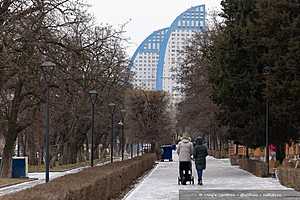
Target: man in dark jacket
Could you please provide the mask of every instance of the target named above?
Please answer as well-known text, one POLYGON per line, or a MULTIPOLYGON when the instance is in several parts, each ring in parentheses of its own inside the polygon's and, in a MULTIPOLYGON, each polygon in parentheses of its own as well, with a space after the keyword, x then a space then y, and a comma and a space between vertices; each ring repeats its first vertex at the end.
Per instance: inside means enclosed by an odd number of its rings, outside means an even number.
POLYGON ((202 179, 203 171, 204 170, 206 169, 206 158, 208 154, 207 148, 204 144, 203 146, 203 142, 202 138, 198 137, 196 140, 196 143, 194 149, 193 155, 195 162, 197 172, 198 176, 198 183, 199 185, 203 185, 202 179))

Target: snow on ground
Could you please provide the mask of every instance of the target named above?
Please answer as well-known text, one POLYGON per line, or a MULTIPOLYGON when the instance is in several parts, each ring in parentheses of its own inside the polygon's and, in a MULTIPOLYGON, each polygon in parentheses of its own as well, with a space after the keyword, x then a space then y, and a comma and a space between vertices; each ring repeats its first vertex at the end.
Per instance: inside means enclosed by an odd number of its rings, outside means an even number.
MULTIPOLYGON (((135 189, 125 196, 124 200, 174 200, 178 200, 179 190, 292 190, 281 185, 280 185, 279 181, 273 178, 260 178, 240 169, 236 166, 231 166, 228 159, 217 159, 210 157, 207 158, 207 169, 205 170, 203 180, 204 184, 203 186, 195 185, 178 185, 177 180, 179 172, 178 168, 179 166, 177 155, 173 154, 174 162, 160 162, 141 183, 139 183, 135 189)), ((193 164, 193 174, 195 178, 195 184, 197 181, 197 176, 195 173, 195 167, 193 164)))
MULTIPOLYGON (((6 187, 0 188, 0 196, 6 195, 7 194, 16 192, 33 187, 39 184, 45 183, 45 173, 29 173, 29 178, 33 179, 37 179, 36 180, 19 184, 6 187)), ((70 174, 78 173, 79 172, 88 167, 81 167, 79 168, 78 168, 63 172, 50 172, 50 180, 52 180, 56 178, 70 174)))

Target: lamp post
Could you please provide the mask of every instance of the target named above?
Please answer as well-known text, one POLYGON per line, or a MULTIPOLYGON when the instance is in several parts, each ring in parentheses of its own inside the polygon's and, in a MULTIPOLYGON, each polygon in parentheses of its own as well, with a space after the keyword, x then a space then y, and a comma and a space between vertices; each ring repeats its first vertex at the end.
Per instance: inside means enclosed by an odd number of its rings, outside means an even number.
POLYGON ((49 167, 50 169, 49 162, 49 82, 51 78, 52 72, 54 69, 56 65, 53 63, 49 61, 45 61, 47 62, 43 62, 41 66, 42 75, 46 85, 45 87, 46 91, 45 103, 44 120, 44 128, 45 148, 45 180, 47 184, 49 181, 49 167))
POLYGON ((263 73, 266 78, 266 116, 265 127, 265 131, 266 149, 266 159, 265 159, 267 167, 267 172, 269 175, 269 100, 267 92, 268 92, 269 88, 269 78, 268 76, 270 75, 271 69, 269 66, 265 66, 263 70, 263 73))
POLYGON ((114 142, 114 111, 115 113, 116 104, 112 103, 109 104, 109 105, 111 112, 111 163, 113 163, 113 154, 114 146, 113 148, 114 142))
POLYGON ((122 120, 117 124, 120 126, 121 130, 121 135, 120 142, 121 150, 122 162, 124 160, 124 156, 123 145, 123 139, 124 125, 123 120, 122 120))
POLYGON ((266 139, 266 157, 267 171, 268 175, 269 173, 269 101, 267 96, 266 101, 266 128, 265 126, 266 130, 266 137, 265 135, 266 139))
POLYGON ((120 111, 121 117, 121 122, 119 122, 119 126, 120 124, 122 131, 121 138, 122 158, 122 162, 124 159, 124 151, 125 135, 124 131, 125 127, 124 129, 125 124, 125 120, 124 119, 126 114, 126 110, 125 109, 121 109, 120 111))
POLYGON ((91 136, 91 167, 95 166, 94 165, 94 111, 95 105, 97 98, 98 93, 97 92, 96 90, 92 90, 88 92, 90 93, 89 94, 92 105, 92 119, 91 136))

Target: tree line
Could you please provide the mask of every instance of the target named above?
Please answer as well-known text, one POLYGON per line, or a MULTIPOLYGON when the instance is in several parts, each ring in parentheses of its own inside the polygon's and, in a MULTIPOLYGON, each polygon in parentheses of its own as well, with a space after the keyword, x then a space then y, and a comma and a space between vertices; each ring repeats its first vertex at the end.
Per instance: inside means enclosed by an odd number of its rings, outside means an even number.
MULTIPOLYGON (((0 4, 0 134, 4 145, 0 170, 1 177, 11 177, 12 156, 15 155, 15 147, 17 142, 23 155, 29 156, 30 164, 42 163, 44 154, 43 117, 43 105, 45 101, 46 83, 49 87, 50 133, 50 164, 53 165, 58 161, 63 164, 72 163, 88 159, 88 148, 90 143, 91 115, 91 102, 89 98, 89 90, 96 90, 98 94, 95 110, 95 146, 93 150, 96 158, 100 156, 96 148, 101 144, 102 149, 108 148, 111 130, 110 121, 111 111, 108 104, 112 102, 123 108, 130 110, 126 104, 127 94, 133 89, 130 83, 132 76, 129 68, 125 45, 126 41, 123 36, 125 25, 116 28, 109 25, 97 25, 88 10, 88 6, 83 0, 24 0, 20 1, 4 0, 0 4), (55 64, 54 70, 46 72, 47 82, 43 79, 41 67, 45 61, 55 64)), ((121 119, 120 113, 116 111, 115 124, 121 119)), ((137 134, 141 133, 145 127, 139 127, 137 134)), ((158 105, 158 109, 165 109, 164 105, 158 105)), ((163 100, 157 96, 158 101, 163 100)), ((139 138, 144 141, 144 136, 139 138)))
MULTIPOLYGON (((206 31, 197 35, 192 41, 192 45, 187 48, 187 57, 182 67, 181 78, 187 97, 180 107, 182 108, 181 116, 179 115, 180 122, 192 113, 202 126, 206 124, 205 120, 214 119, 217 129, 222 129, 218 132, 226 141, 229 139, 249 147, 265 146, 266 116, 268 111, 269 119, 269 137, 270 143, 277 144, 283 151, 283 143, 293 139, 299 138, 299 122, 300 72, 300 62, 299 57, 300 45, 300 2, 291 0, 280 0, 276 1, 262 0, 222 0, 222 10, 218 16, 214 17, 206 31)), ((200 129, 193 124, 192 128, 200 129)))

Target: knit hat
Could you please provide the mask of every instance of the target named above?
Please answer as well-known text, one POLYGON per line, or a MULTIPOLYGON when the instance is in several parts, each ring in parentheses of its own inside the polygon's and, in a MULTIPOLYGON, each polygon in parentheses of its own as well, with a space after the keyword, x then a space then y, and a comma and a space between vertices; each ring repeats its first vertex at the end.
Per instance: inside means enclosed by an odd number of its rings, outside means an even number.
POLYGON ((201 145, 203 144, 203 140, 202 137, 197 137, 196 140, 196 144, 201 145))

